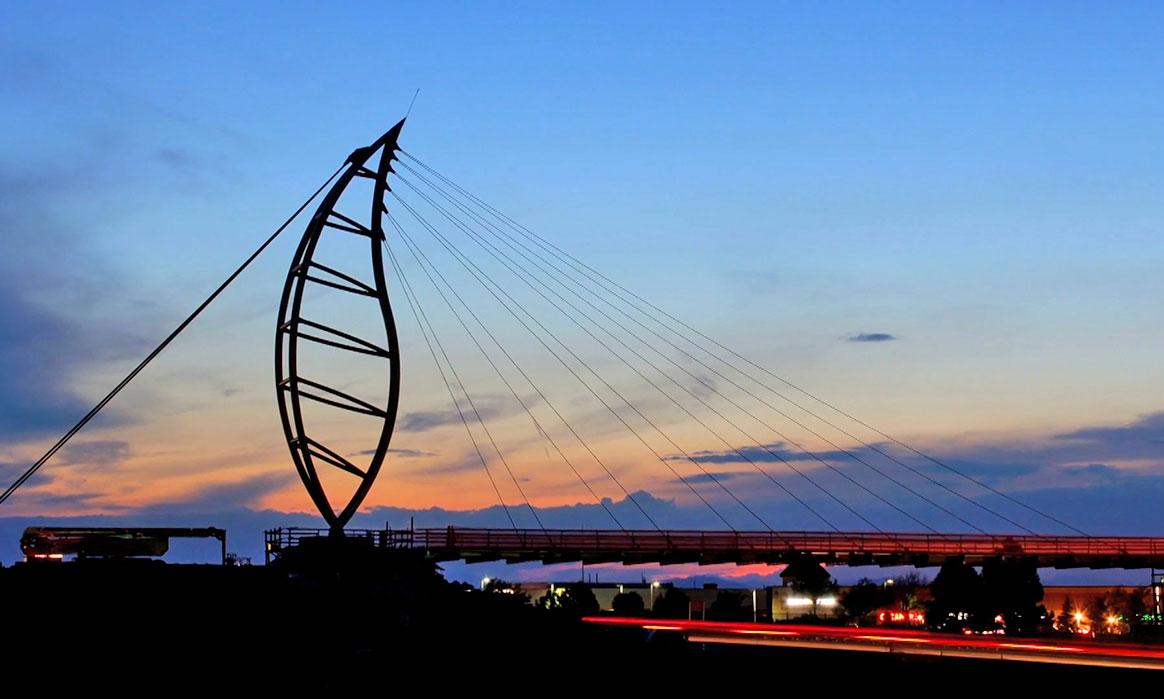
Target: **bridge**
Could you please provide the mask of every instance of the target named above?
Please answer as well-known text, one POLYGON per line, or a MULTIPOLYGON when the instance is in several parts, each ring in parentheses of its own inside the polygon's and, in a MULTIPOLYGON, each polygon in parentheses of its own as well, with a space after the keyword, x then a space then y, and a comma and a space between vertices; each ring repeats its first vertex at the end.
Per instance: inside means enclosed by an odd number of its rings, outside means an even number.
POLYGON ((657 563, 779 563, 808 558, 824 563, 858 565, 935 565, 954 558, 971 564, 998 557, 1020 557, 1053 567, 1164 567, 1162 538, 1093 536, 931 453, 924 452, 765 367, 635 293, 506 215, 400 146, 403 119, 370 145, 357 150, 157 347, 1 495, 2 505, 177 338, 317 197, 321 200, 303 232, 286 277, 275 327, 275 395, 291 460, 327 529, 281 529, 266 533, 267 558, 277 557, 309 537, 338 536, 365 540, 375 547, 417 549, 435 560, 657 563), (511 527, 492 529, 452 527, 378 531, 347 529, 388 457, 401 399, 400 345, 388 279, 410 310, 481 472, 511 527), (514 414, 527 418, 531 438, 544 449, 545 465, 575 481, 611 519, 609 530, 547 529, 523 484, 529 479, 507 456, 506 436, 490 429, 490 413, 455 353, 459 347, 490 372, 514 414), (671 483, 704 508, 716 531, 667 531, 632 491, 597 438, 569 407, 577 398, 605 420, 671 483), (819 531, 787 531, 762 510, 761 495, 734 486, 719 462, 742 468, 766 489, 821 525, 819 531), (322 436, 337 415, 356 416, 367 441, 355 449, 322 436), (573 386, 564 401, 515 348, 535 348, 557 376, 573 386), (376 321, 357 328, 342 325, 349 312, 318 304, 325 293, 370 312, 376 321), (368 377, 358 382, 326 375, 356 359, 371 362, 368 377), (610 506, 609 492, 620 497, 649 528, 631 528, 610 506), (504 324, 482 320, 482 301, 506 318, 504 324), (339 242, 356 244, 359 258, 335 253, 339 242), (519 342, 499 337, 503 324, 523 335, 519 342), (537 527, 518 527, 518 514, 528 512, 537 527), (880 519, 887 514, 914 531, 904 532, 880 519), (459 233, 474 247, 466 253, 453 237, 459 233), (437 252, 426 253, 420 236, 428 235, 437 252), (442 264, 456 269, 464 290, 442 264), (440 308, 446 324, 433 321, 440 308))
MULTIPOLYGON (((759 563, 780 564, 808 558, 826 565, 934 566, 954 557, 974 566, 992 558, 1017 557, 1032 560, 1040 567, 1071 568, 1164 568, 1164 538, 1142 537, 1049 536, 842 532, 639 531, 469 528, 449 527, 406 530, 345 530, 345 535, 374 547, 418 550, 437 561, 463 560, 470 563, 486 561, 564 563, 681 564, 759 563)), ((281 528, 265 532, 265 549, 268 562, 305 540, 329 536, 329 530, 305 528, 281 528)))

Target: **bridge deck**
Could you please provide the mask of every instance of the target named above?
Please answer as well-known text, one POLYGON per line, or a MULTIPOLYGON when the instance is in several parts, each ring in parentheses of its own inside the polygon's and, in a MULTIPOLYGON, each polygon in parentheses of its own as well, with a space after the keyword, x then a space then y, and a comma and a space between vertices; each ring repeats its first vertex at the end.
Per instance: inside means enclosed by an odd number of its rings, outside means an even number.
MULTIPOLYGON (((568 562, 641 564, 783 563, 805 555, 825 563, 856 565, 939 565, 948 558, 961 557, 971 564, 1002 556, 1021 557, 1035 560, 1040 567, 1135 568, 1164 567, 1164 538, 1111 536, 1094 537, 1072 536, 998 535, 859 532, 770 532, 615 530, 497 529, 448 527, 407 530, 345 530, 348 537, 369 539, 374 546, 421 550, 436 561, 465 560, 471 562, 502 560, 509 562, 541 561, 548 563, 568 562)), ((267 531, 268 559, 305 538, 327 535, 326 530, 292 528, 267 531)))

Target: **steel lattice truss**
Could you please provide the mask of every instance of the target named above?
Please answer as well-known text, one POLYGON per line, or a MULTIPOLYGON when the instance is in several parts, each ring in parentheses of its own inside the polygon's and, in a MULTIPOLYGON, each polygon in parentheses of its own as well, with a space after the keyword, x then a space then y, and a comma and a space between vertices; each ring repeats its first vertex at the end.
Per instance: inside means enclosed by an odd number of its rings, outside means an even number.
POLYGON ((288 272, 280 304, 276 334, 275 359, 277 398, 284 431, 295 466, 312 500, 333 531, 341 531, 364 500, 384 461, 393 431, 399 402, 400 370, 397 333, 389 299, 383 263, 384 232, 382 218, 388 211, 383 199, 390 190, 387 180, 399 149, 397 140, 404 123, 403 119, 371 145, 354 151, 347 161, 347 166, 323 199, 304 232, 288 272), (322 345, 334 350, 370 356, 385 363, 389 379, 387 393, 375 404, 300 373, 300 348, 304 342, 322 345), (322 442, 311 437, 305 424, 303 405, 305 400, 381 419, 379 435, 367 467, 362 468, 322 442), (313 284, 348 293, 378 306, 387 343, 383 346, 303 315, 304 295, 313 284), (315 259, 320 241, 327 236, 355 236, 368 240, 373 281, 371 285, 315 259), (336 209, 344 192, 356 178, 368 178, 374 186, 367 219, 355 212, 342 213, 336 209), (337 469, 360 480, 346 503, 332 503, 321 479, 321 469, 337 469), (367 164, 376 161, 374 170, 367 164))

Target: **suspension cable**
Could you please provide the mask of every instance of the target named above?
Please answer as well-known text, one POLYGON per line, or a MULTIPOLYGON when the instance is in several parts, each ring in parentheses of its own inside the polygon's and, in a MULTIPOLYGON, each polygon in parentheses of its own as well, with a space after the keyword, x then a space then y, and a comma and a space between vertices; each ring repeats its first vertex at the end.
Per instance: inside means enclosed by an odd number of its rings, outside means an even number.
MULTIPOLYGON (((1025 510, 1085 537, 1086 532, 1065 521, 1031 505, 889 434, 755 362, 637 294, 500 211, 408 152, 402 151, 405 156, 432 175, 457 191, 501 222, 568 266, 576 270, 596 286, 701 351, 785 401, 874 451, 896 461, 896 459, 878 447, 859 438, 793 399, 719 354, 711 351, 691 338, 689 334, 680 332, 655 316, 654 312, 756 370, 763 373, 842 416, 876 433, 881 437, 927 461, 1025 510)), ((1029 532, 1031 530, 998 513, 993 513, 1029 532)))
MULTIPOLYGON (((650 385, 655 388, 677 405, 690 417, 709 430, 729 447, 746 460, 754 465, 754 462, 716 433, 690 412, 627 361, 623 357, 595 335, 571 315, 565 311, 554 301, 549 298, 508 264, 492 249, 469 233, 462 224, 458 226, 472 239, 512 273, 524 282, 542 298, 553 306, 558 312, 562 313, 600 345, 634 371, 650 385)), ((883 477, 909 492, 920 499, 969 527, 973 528, 981 533, 985 533, 982 529, 919 492, 851 453, 833 443, 833 447, 843 452, 883 477)), ((936 528, 910 513, 888 499, 878 496, 881 501, 912 521, 933 533, 939 533, 936 528)), ((664 436, 685 458, 698 466, 698 462, 689 454, 638 411, 636 410, 647 422, 664 436)), ((699 468, 739 503, 739 498, 709 472, 701 467, 699 468)), ((452 217, 441 207, 430 200, 428 200, 432 206, 446 215, 457 226, 459 221, 452 217)), ((560 295, 550 289, 550 293, 566 302, 560 295)), ((412 187, 408 181, 398 177, 399 180, 412 187)), ((584 312, 580 312, 583 317, 590 318, 584 312)), ((629 350, 628 346, 615 338, 629 350)), ((823 438, 820 434, 814 433, 819 437, 823 438)))
MULTIPOLYGON (((448 392, 458 415, 468 435, 484 471, 512 528, 516 530, 517 526, 510 510, 503 497, 481 449, 470 427, 450 382, 438 358, 432 343, 429 338, 429 330, 432 330, 431 325, 422 310, 418 310, 418 299, 414 300, 414 295, 393 254, 389 251, 389 259, 399 278, 407 301, 412 311, 448 392), (428 325, 429 329, 424 328, 428 325)), ((435 330, 433 330, 434 337, 439 346, 439 339, 435 338, 435 330)), ((477 416, 480 421, 479 412, 477 416)))
MULTIPOLYGON (((840 530, 817 510, 762 468, 753 460, 737 448, 733 447, 730 442, 653 381, 601 339, 596 336, 587 328, 530 284, 520 273, 504 262, 502 263, 508 270, 532 288, 564 315, 585 332, 592 339, 614 356, 648 384, 679 408, 689 417, 717 438, 727 447, 735 451, 737 455, 755 468, 759 473, 767 478, 789 496, 806 509, 810 513, 822 521, 826 526, 835 531, 840 530)), ((736 425, 697 396, 686 387, 676 381, 616 336, 595 323, 597 327, 633 354, 667 378, 682 390, 698 400, 730 424, 736 425)), ((398 176, 399 181, 403 182, 428 202, 432 206, 442 213, 452 222, 484 248, 481 241, 474 238, 472 233, 465 227, 463 222, 459 221, 417 189, 408 181, 398 176)), ((593 319, 580 312, 588 320, 593 323, 593 319)), ((576 306, 570 306, 577 312, 576 306)), ((691 457, 684 452, 684 456, 691 457)), ((570 303, 562 299, 566 304, 570 303)), ((872 523, 864 520, 871 525, 872 523)))
MULTIPOLYGON (((499 235, 500 230, 488 222, 473 213, 442 189, 417 172, 406 164, 401 165, 411 173, 416 175, 437 193, 469 216, 473 216, 487 233, 491 232, 489 228, 495 229, 494 236, 500 241, 552 280, 572 295, 577 298, 626 333, 645 346, 651 349, 662 358, 713 393, 717 395, 774 431, 783 439, 793 444, 811 456, 815 455, 789 439, 759 418, 746 408, 721 392, 714 386, 696 374, 672 359, 656 347, 648 342, 604 311, 569 287, 559 278, 555 276, 554 272, 560 272, 534 251, 530 251, 541 260, 543 264, 538 263, 520 250, 509 240, 509 236, 499 235), (548 267, 551 271, 547 272, 548 267)), ((551 289, 545 282, 526 271, 534 279, 556 297, 571 307, 617 342, 654 368, 714 413, 722 418, 740 432, 751 439, 761 449, 765 450, 777 458, 781 458, 778 453, 770 449, 711 406, 704 400, 689 389, 668 375, 659 367, 628 346, 619 338, 615 334, 604 328, 588 314, 580 309, 576 304, 566 299, 551 289)), ((772 404, 748 390, 668 340, 637 320, 624 313, 627 317, 671 346, 716 375, 786 418, 819 437, 824 438, 794 418, 788 415, 772 404)), ((1032 534, 1035 533, 1017 522, 985 505, 976 501, 932 478, 923 472, 904 463, 887 454, 883 454, 888 458, 917 476, 968 502, 976 507, 1032 534)), ((981 533, 987 533, 982 528, 952 512, 948 509, 911 489, 861 458, 826 439, 829 444, 871 469, 883 477, 908 490, 919 497, 932 506, 937 508, 966 525, 981 533)), ((490 244, 485 243, 478 239, 475 234, 468 230, 463 221, 459 225, 465 233, 483 247, 487 245, 498 252, 515 265, 520 266, 512 257, 490 244)), ((750 463, 755 464, 738 449, 728 443, 728 447, 750 463)), ((414 185, 405 178, 400 177, 401 181, 427 199, 427 195, 416 190, 414 185)), ((887 504, 893 505, 875 493, 873 493, 859 483, 854 483, 887 504)), ((430 204, 441 211, 452 220, 450 214, 429 199, 430 204)), ((617 310, 622 311, 601 297, 589 292, 598 298, 617 310)), ((518 241, 518 245, 526 250, 530 249, 518 241)), ((585 287, 574 282, 578 286, 588 291, 585 287)))
MULTIPOLYGON (((587 382, 521 317, 513 307, 519 308, 536 325, 584 367, 597 377, 596 372, 553 333, 521 306, 515 299, 474 263, 453 246, 439 231, 403 199, 394 193, 392 194, 428 232, 433 235, 518 322, 560 363, 629 431, 666 467, 730 530, 737 531, 718 509, 667 461, 587 382), (508 304, 502 297, 508 298, 508 304)), ((609 389, 621 398, 621 394, 607 384, 609 389)))
POLYGON ((532 410, 508 380, 434 279, 435 274, 473 319, 490 338, 498 349, 527 381, 540 398, 555 414, 591 455, 623 493, 627 500, 634 504, 655 529, 661 531, 660 527, 586 442, 550 401, 508 351, 497 339, 429 259, 415 244, 393 216, 389 215, 389 220, 396 229, 400 237, 443 300, 470 337, 480 352, 528 415, 538 433, 545 437, 594 499, 608 514, 620 530, 627 530, 612 510, 594 490, 592 486, 565 454, 562 449, 537 419, 532 410))

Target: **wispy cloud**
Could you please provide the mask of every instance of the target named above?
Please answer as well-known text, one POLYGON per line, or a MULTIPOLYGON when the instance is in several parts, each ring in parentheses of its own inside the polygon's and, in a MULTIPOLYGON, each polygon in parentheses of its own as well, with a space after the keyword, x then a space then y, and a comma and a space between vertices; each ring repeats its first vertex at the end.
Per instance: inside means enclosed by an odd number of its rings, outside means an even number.
POLYGON ((187 497, 177 500, 152 504, 139 510, 143 514, 157 514, 212 513, 229 511, 249 507, 259 498, 287 487, 297 480, 295 472, 276 472, 256 476, 242 480, 211 485, 192 493, 187 497))
POLYGON ((61 455, 57 460, 58 465, 70 465, 88 468, 97 468, 106 469, 127 459, 131 454, 131 449, 128 442, 120 440, 91 440, 81 442, 71 443, 62 450, 61 455))
POLYGON ((851 342, 866 343, 886 342, 896 340, 899 338, 891 333, 881 332, 866 333, 862 332, 848 337, 847 341, 851 342))
MULTIPOLYGON (((1036 435, 1004 441, 983 441, 934 447, 932 454, 952 469, 994 485, 1012 484, 1021 480, 1023 489, 1055 485, 1060 478, 1071 478, 1077 484, 1082 481, 1110 483, 1120 478, 1146 473, 1164 473, 1164 412, 1148 414, 1124 426, 1088 426, 1043 436, 1036 435)), ((948 477, 950 472, 914 454, 887 443, 843 444, 844 450, 834 449, 814 451, 812 456, 783 442, 774 442, 760 446, 740 446, 735 449, 692 451, 691 458, 701 464, 722 464, 800 462, 818 459, 844 467, 861 468, 859 459, 911 478, 915 477, 888 458, 887 454, 933 477, 948 477)), ((671 461, 687 461, 684 455, 673 454, 664 457, 671 461)))
MULTIPOLYGON (((444 409, 428 411, 418 411, 407 413, 398 420, 398 429, 409 432, 423 432, 443 426, 460 423, 462 412, 466 420, 475 421, 477 416, 466 402, 460 405, 461 413, 452 405, 444 409)), ((478 412, 483 420, 494 420, 520 413, 523 409, 517 401, 491 396, 474 397, 474 403, 478 412)), ((532 405, 532 399, 526 398, 526 405, 532 405)))
MULTIPOLYGON (((810 454, 803 450, 792 448, 781 441, 758 446, 752 445, 723 450, 701 450, 689 452, 691 461, 708 464, 757 463, 766 463, 811 460, 815 457, 827 461, 849 458, 844 452, 836 450, 815 451, 810 454)), ((681 454, 671 454, 664 457, 667 461, 689 461, 688 456, 681 454)), ((856 453, 854 449, 849 452, 856 453)))
MULTIPOLYGON (((403 458, 411 458, 432 457, 437 456, 437 452, 427 451, 409 448, 390 448, 386 451, 388 455, 403 458)), ((351 456, 370 456, 375 454, 376 449, 365 449, 348 455, 351 456)))
POLYGON ((682 480, 675 478, 670 480, 669 483, 676 484, 681 484, 684 480, 688 483, 692 484, 713 483, 717 482, 723 483, 745 477, 756 475, 755 471, 728 471, 724 472, 714 472, 685 475, 682 480))

